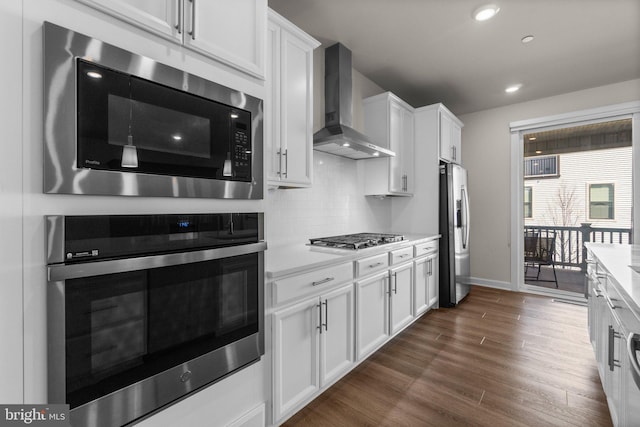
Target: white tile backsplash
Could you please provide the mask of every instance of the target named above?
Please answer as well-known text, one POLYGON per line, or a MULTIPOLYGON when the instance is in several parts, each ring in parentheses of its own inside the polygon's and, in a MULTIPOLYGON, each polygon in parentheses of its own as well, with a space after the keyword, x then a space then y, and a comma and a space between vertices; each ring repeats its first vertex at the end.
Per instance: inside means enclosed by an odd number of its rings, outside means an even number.
POLYGON ((364 196, 364 179, 361 162, 320 152, 314 151, 314 161, 313 184, 311 188, 291 189, 269 189, 266 198, 266 237, 269 244, 274 245, 295 242, 306 242, 309 238, 368 231, 375 232, 389 231, 391 220, 391 200, 384 200, 364 196))

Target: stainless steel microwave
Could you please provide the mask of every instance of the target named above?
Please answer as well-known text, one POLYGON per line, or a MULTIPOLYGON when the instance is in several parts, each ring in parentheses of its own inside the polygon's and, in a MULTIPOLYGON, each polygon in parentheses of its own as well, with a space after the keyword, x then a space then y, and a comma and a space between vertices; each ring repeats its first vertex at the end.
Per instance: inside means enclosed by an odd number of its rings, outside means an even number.
POLYGON ((261 199, 263 195, 263 101, 257 98, 50 23, 44 22, 44 90, 45 113, 44 130, 44 191, 48 193, 248 199, 261 199))

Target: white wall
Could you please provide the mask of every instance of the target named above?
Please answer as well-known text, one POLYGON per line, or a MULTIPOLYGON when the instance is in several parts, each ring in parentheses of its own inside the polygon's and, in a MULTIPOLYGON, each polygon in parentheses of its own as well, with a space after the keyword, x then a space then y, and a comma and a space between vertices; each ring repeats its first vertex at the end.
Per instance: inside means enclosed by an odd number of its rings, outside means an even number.
MULTIPOLYGON (((4 140, 0 147, 3 166, 0 170, 0 232, 2 239, 0 246, 0 360, 0 403, 41 403, 47 401, 46 281, 44 215, 69 214, 226 212, 231 211, 264 211, 264 201, 237 201, 201 199, 143 198, 56 195, 42 194, 43 140, 43 108, 42 23, 46 20, 182 69, 261 98, 266 96, 263 81, 249 78, 230 68, 186 51, 177 46, 69 0, 7 0, 0 4, 0 26, 3 37, 2 97, 0 101, 4 140)), ((259 362, 243 371, 209 387, 148 419, 144 425, 200 425, 226 423, 265 400, 267 396, 264 362, 259 362)))
POLYGON ((511 256, 510 239, 511 186, 510 179, 510 122, 524 120, 636 100, 640 100, 640 79, 512 105, 468 114, 460 116, 465 125, 462 132, 462 145, 464 164, 469 174, 470 200, 470 209, 473 214, 470 225, 471 276, 485 283, 514 288, 510 283, 510 262, 511 256))
MULTIPOLYGON (((291 189, 270 189, 267 193, 266 202, 267 240, 270 246, 293 242, 307 242, 309 238, 340 234, 369 231, 374 232, 388 231, 391 226, 391 201, 378 199, 364 196, 364 180, 362 162, 316 151, 313 151, 313 184, 311 188, 291 189)), ((313 90, 314 132, 324 127, 324 45, 314 50, 314 86, 313 90)), ((385 91, 355 70, 353 70, 353 127, 363 132, 363 116, 362 99, 385 91)))
POLYGON ((22 37, 21 0, 8 0, 0 2, 0 33, 2 40, 0 54, 4 64, 0 69, 1 94, 0 103, 0 114, 2 118, 3 136, 0 146, 0 158, 2 162, 0 173, 0 342, 0 402, 8 404, 23 403, 23 329, 22 306, 22 174, 21 170, 22 158, 22 100, 21 96, 22 78, 22 37))

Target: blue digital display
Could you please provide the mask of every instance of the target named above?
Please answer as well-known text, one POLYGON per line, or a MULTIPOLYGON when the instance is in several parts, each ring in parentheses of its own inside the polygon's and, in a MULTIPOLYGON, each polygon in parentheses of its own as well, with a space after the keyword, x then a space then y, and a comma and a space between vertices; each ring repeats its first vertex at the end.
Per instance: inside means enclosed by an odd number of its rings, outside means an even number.
POLYGON ((180 229, 186 229, 190 227, 190 225, 191 225, 189 220, 179 220, 177 224, 180 229))

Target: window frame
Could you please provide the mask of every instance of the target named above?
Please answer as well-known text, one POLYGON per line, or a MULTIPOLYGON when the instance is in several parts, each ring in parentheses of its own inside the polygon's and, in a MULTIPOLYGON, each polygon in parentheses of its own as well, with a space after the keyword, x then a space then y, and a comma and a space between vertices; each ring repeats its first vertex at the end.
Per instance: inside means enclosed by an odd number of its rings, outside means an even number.
POLYGON ((523 218, 528 219, 533 219, 533 187, 531 186, 524 186, 523 199, 523 218), (529 202, 526 201, 527 197, 526 196, 527 190, 529 193, 529 202), (529 211, 530 215, 528 216, 526 215, 527 211, 526 207, 529 206, 529 211))
POLYGON ((615 182, 594 182, 592 183, 587 183, 587 201, 586 212, 588 220, 595 221, 616 221, 615 202, 615 182), (591 192, 592 186, 608 186, 610 189, 610 201, 606 202, 599 201, 593 202, 591 201, 592 196, 591 192), (605 218, 592 216, 592 203, 599 203, 601 206, 605 204, 610 205, 609 210, 611 216, 605 218))

